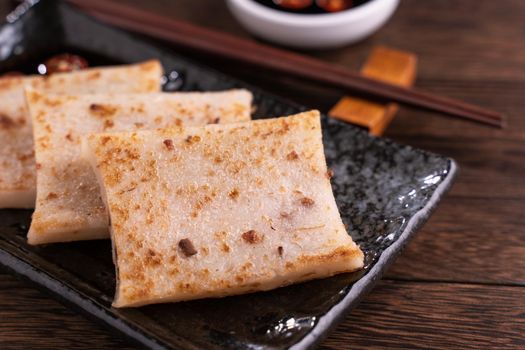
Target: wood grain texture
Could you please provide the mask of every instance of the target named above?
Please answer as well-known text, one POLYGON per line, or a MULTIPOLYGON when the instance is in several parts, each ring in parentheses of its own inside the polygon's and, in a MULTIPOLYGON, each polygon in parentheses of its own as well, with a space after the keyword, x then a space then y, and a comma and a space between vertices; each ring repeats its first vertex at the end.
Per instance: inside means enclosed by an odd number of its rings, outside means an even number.
POLYGON ((459 198, 448 196, 423 229, 415 237, 396 261, 387 274, 387 278, 433 281, 452 281, 482 283, 508 284, 525 286, 525 235, 524 231, 525 221, 523 199, 459 198))
POLYGON ((459 284, 382 281, 345 320, 323 345, 321 349, 509 349, 522 349, 525 345, 525 305, 522 287, 491 286, 459 284))
POLYGON ((128 348, 133 347, 119 335, 112 334, 101 326, 86 319, 55 301, 45 294, 37 290, 27 282, 19 280, 3 271, 0 271, 0 349, 19 349, 38 348, 61 349, 128 348))
MULTIPOLYGON (((402 107, 385 135, 396 141, 453 157, 459 162, 460 170, 456 184, 430 220, 403 252, 383 280, 322 344, 325 349, 391 348, 396 349, 419 348, 452 349, 502 348, 525 349, 525 261, 525 86, 525 0, 428 0, 404 0, 390 22, 366 41, 344 49, 307 53, 313 56, 358 70, 374 46, 385 45, 416 53, 419 58, 417 87, 499 110, 508 115, 509 128, 497 130, 459 120, 446 119, 431 113, 402 107)), ((44 294, 5 274, 0 275, 0 348, 43 348, 64 349, 74 347, 108 349, 126 346, 124 342, 101 327, 66 309, 44 294)), ((193 58, 302 104, 327 111, 345 92, 323 88, 281 76, 264 74, 248 67, 193 54, 193 58)), ((245 37, 250 37, 232 18, 223 2, 212 0, 157 0, 153 1, 125 0, 144 8, 245 37)), ((0 15, 8 8, 0 1, 0 15)))

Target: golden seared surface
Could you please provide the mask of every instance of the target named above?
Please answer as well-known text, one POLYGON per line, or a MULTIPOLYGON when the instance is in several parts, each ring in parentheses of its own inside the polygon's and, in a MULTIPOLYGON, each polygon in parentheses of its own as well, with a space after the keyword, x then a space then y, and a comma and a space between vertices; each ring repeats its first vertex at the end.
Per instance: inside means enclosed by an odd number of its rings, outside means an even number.
POLYGON ((234 90, 222 92, 198 93, 164 93, 130 94, 48 95, 32 90, 27 92, 27 99, 34 127, 36 158, 38 167, 36 208, 28 235, 29 243, 34 244, 103 238, 109 238, 108 221, 95 176, 88 163, 81 156, 80 142, 83 135, 99 132, 128 131, 186 125, 202 125, 214 123, 240 122, 250 120, 252 94, 245 90, 234 90))
POLYGON ((348 235, 342 222, 333 196, 323 151, 319 112, 313 111, 289 117, 243 123, 124 133, 91 135, 84 142, 84 154, 91 162, 104 188, 103 192, 110 212, 115 259, 118 270, 118 284, 115 306, 134 306, 158 302, 222 296, 269 289, 305 280, 323 277, 360 268, 363 262, 363 254, 348 235))
POLYGON ((23 88, 30 87, 43 91, 61 94, 104 92, 154 92, 160 90, 160 78, 162 74, 162 68, 159 61, 152 60, 139 64, 115 67, 95 68, 68 73, 60 73, 47 76, 12 77, 0 78, 0 208, 34 208, 36 179, 32 129, 30 116, 27 111, 23 88))

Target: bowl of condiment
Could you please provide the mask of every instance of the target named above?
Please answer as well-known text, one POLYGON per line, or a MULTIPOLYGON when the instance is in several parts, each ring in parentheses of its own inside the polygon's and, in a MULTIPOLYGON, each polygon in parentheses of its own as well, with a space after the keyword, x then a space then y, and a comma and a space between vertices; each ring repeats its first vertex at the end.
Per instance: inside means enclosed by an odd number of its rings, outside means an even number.
POLYGON ((399 0, 227 0, 228 7, 236 19, 250 32, 257 37, 281 45, 303 49, 326 49, 339 47, 360 41, 377 30, 391 17, 398 5, 399 0))

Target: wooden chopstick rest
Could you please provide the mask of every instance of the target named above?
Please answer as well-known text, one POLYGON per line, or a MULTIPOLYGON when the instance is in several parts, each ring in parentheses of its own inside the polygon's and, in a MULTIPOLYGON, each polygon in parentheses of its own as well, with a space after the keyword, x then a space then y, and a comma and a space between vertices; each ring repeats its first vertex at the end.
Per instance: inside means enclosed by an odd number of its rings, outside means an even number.
MULTIPOLYGON (((417 68, 417 58, 414 54, 384 47, 375 47, 360 71, 363 76, 406 87, 412 86, 415 79, 417 68)), ((387 126, 388 126, 397 112, 399 107, 396 103, 392 103, 382 104, 355 97, 345 96, 328 112, 330 116, 364 127, 369 130, 370 134, 377 136, 382 135, 387 126)))

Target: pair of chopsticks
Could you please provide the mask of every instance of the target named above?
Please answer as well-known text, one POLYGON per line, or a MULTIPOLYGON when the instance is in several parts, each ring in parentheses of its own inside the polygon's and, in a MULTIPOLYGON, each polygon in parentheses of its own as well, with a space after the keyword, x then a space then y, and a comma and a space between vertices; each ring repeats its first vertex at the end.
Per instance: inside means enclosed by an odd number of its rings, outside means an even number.
POLYGON ((405 88, 364 77, 341 66, 331 64, 302 55, 204 28, 141 10, 122 3, 106 0, 68 0, 68 1, 101 20, 121 28, 148 35, 185 47, 252 65, 346 90, 370 95, 374 97, 397 102, 446 114, 493 126, 503 128, 504 122, 502 114, 457 100, 425 92, 412 88, 405 88))

